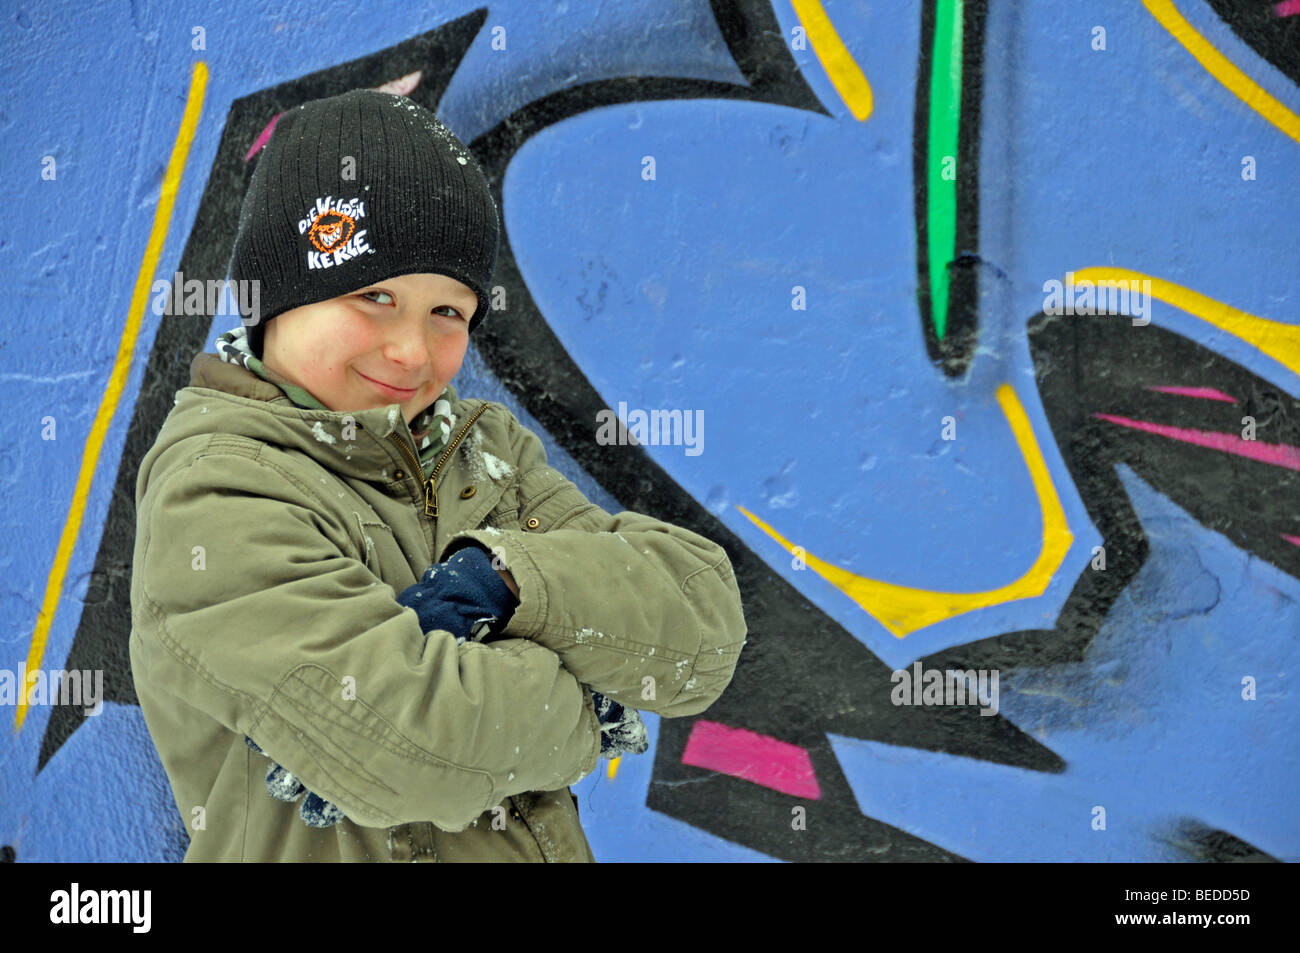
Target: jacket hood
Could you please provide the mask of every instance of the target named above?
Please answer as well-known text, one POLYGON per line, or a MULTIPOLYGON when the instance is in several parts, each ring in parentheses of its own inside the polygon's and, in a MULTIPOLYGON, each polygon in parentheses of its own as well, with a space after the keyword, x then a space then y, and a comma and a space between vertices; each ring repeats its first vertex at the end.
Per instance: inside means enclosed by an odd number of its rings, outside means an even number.
MULTIPOLYGON (((216 353, 198 353, 191 363, 190 385, 176 393, 174 406, 158 435, 159 450, 188 438, 210 434, 230 434, 305 453, 341 475, 364 480, 380 480, 395 462, 394 434, 413 452, 416 443, 397 402, 379 408, 351 411, 316 410, 297 406, 282 389, 238 364, 224 361, 216 353), (355 432, 346 425, 355 422, 355 432)), ((449 383, 446 396, 452 406, 452 427, 465 409, 454 387, 449 383)))

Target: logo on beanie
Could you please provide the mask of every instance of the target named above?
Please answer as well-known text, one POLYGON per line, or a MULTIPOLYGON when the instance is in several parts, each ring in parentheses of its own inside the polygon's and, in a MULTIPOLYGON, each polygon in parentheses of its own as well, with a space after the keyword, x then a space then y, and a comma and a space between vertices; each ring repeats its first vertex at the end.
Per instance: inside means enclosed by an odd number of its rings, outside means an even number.
POLYGON ((374 250, 366 243, 367 229, 357 229, 357 220, 365 217, 365 202, 355 197, 345 201, 326 196, 315 200, 314 205, 298 223, 299 234, 306 234, 314 250, 307 250, 308 269, 330 268, 374 250))

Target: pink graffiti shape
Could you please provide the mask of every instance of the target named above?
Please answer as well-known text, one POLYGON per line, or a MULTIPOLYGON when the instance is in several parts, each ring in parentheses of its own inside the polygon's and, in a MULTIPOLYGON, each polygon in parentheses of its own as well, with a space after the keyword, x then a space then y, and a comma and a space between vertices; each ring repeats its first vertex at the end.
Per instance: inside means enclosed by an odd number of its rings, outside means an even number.
MULTIPOLYGON (((377 90, 405 96, 419 84, 422 76, 422 71, 415 71, 376 87, 377 90)), ((277 122, 284 113, 277 113, 259 134, 254 143, 244 157, 244 161, 248 162, 269 140, 277 122)))
POLYGON ((1181 396, 1208 399, 1234 403, 1236 402, 1234 398, 1214 388, 1202 387, 1158 386, 1149 386, 1145 389, 1181 396))
POLYGON ((245 162, 250 161, 255 154, 268 142, 278 120, 283 113, 277 113, 261 132, 256 139, 253 145, 243 158, 245 162))
POLYGON ((1300 536, 1295 536, 1287 534, 1281 534, 1283 539, 1296 546, 1300 546, 1300 536))
POLYGON ((807 750, 799 746, 744 729, 730 727, 701 718, 694 723, 682 757, 682 763, 731 775, 787 794, 816 800, 820 798, 820 788, 807 750))
POLYGON ((418 70, 387 82, 375 88, 377 91, 386 92, 401 96, 408 96, 410 92, 416 88, 422 78, 422 72, 418 70))
POLYGON ((1276 4, 1273 9, 1276 16, 1283 17, 1300 14, 1300 0, 1284 0, 1276 4))
POLYGON ((1300 471, 1300 448, 1282 444, 1269 444, 1246 440, 1229 434, 1176 427, 1137 420, 1109 414, 1093 413, 1093 417, 1131 428, 1273 465, 1300 471))

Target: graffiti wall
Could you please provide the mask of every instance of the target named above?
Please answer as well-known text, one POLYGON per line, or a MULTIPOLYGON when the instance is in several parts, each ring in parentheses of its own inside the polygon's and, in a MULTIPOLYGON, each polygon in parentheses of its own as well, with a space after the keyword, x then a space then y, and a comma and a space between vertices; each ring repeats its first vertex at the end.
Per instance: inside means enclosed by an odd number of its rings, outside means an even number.
POLYGON ((597 860, 1158 861, 1300 860, 1300 700, 1292 685, 1300 651, 1300 3, 1232 0, 987 4, 981 0, 668 0, 659 4, 326 2, 278 13, 232 1, 199 13, 169 7, 48 5, 5 14, 0 62, 10 94, 0 112, 11 229, 0 241, 0 266, 12 292, 0 343, 5 491, 0 685, 0 861, 180 860, 189 840, 135 700, 128 659, 135 475, 197 353, 239 322, 232 309, 176 314, 157 307, 156 281, 223 278, 245 186, 280 113, 301 102, 364 86, 399 92, 437 113, 477 155, 496 191, 505 226, 496 278, 502 304, 476 335, 456 384, 461 394, 501 401, 545 440, 551 462, 605 509, 643 511, 718 540, 736 568, 750 633, 732 685, 697 717, 647 720, 651 750, 604 766, 574 788, 597 860), (612 445, 596 439, 597 421, 612 410, 641 440, 612 445))

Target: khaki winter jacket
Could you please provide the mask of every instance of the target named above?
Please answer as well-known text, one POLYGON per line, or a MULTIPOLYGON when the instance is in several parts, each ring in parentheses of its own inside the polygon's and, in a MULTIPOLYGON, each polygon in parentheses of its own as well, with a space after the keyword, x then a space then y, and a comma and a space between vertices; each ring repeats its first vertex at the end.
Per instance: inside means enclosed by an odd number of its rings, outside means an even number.
POLYGON ((587 685, 630 707, 672 718, 702 713, 731 681, 746 631, 739 592, 725 550, 700 535, 635 512, 606 513, 547 463, 542 443, 499 403, 450 396, 455 422, 426 494, 410 430, 395 405, 348 414, 299 408, 275 384, 207 352, 193 359, 190 378, 141 465, 137 481, 130 656, 139 703, 191 840, 185 861, 594 861, 569 786, 597 768, 600 731, 587 685), (416 614, 395 600, 426 568, 469 538, 496 550, 518 585, 520 601, 504 631, 490 642, 457 644, 451 632, 422 633, 416 614), (270 761, 245 746, 247 735, 312 791, 341 808, 347 819, 325 830, 306 827, 293 805, 272 799, 263 785, 270 761))

